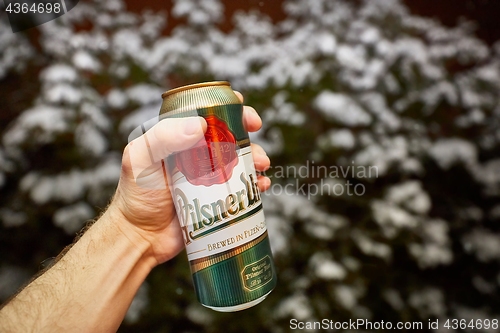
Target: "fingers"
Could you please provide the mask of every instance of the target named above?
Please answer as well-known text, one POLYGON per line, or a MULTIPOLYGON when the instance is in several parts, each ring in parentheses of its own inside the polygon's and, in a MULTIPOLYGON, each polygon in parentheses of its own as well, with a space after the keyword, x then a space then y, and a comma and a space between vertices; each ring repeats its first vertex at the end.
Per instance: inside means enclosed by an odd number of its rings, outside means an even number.
POLYGON ((262 121, 255 109, 249 106, 244 106, 243 109, 243 122, 245 129, 249 132, 254 132, 260 129, 262 125, 262 121))
MULTIPOLYGON (((259 145, 255 144, 251 144, 252 154, 254 161, 255 168, 257 172, 264 172, 270 168, 270 160, 263 148, 259 145)), ((263 192, 270 188, 271 185, 271 181, 269 177, 262 175, 258 175, 257 180, 257 184, 261 192, 263 192)))
POLYGON ((269 189, 271 185, 271 181, 269 177, 261 175, 259 175, 257 179, 257 184, 261 192, 264 192, 269 189))
POLYGON ((252 154, 256 171, 263 172, 269 169, 270 165, 270 160, 264 150, 260 145, 255 144, 251 143, 252 154))
MULTIPOLYGON (((254 132, 260 129, 262 125, 262 121, 260 117, 254 108, 249 106, 244 106, 243 109, 243 121, 245 129, 249 132, 254 132)), ((244 98, 242 94, 238 91, 234 91, 234 92, 239 99, 242 104, 244 102, 244 98)))
MULTIPOLYGON (((243 121, 245 129, 249 132, 254 132, 260 129, 262 125, 262 121, 255 109, 249 106, 243 106, 243 121)), ((264 172, 270 168, 270 160, 262 147, 256 144, 251 144, 253 158, 254 160, 255 169, 260 172, 264 172)), ((259 175, 257 179, 257 183, 261 193, 269 189, 271 185, 271 181, 269 177, 263 175, 259 175)), ((243 104, 244 99, 242 94, 238 91, 234 91, 243 104)))
POLYGON ((207 127, 206 121, 201 117, 190 117, 186 118, 179 118, 165 119, 161 121, 154 126, 143 135, 132 141, 127 145, 126 149, 129 157, 129 161, 133 176, 137 180, 140 176, 144 177, 156 171, 159 162, 160 162, 169 155, 174 152, 187 149, 193 146, 203 137, 207 127))
POLYGON ((234 92, 238 98, 239 98, 241 103, 243 103, 244 99, 243 95, 238 91, 234 91, 234 92))

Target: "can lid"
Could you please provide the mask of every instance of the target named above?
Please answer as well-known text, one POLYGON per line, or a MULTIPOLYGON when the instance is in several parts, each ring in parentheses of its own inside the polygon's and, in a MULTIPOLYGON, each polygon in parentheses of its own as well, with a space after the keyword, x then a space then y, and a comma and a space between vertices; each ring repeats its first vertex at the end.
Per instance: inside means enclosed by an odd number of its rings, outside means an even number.
POLYGON ((230 86, 230 83, 227 81, 214 81, 210 82, 206 82, 193 84, 180 87, 172 89, 167 91, 162 94, 162 98, 164 98, 170 95, 183 91, 197 88, 213 86, 230 86))

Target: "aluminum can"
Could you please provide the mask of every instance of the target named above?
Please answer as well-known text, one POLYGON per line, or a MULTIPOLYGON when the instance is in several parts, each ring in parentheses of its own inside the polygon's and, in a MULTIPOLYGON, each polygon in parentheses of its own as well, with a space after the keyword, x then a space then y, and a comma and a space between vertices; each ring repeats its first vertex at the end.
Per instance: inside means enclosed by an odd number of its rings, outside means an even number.
POLYGON ((160 112, 160 118, 203 116, 208 124, 204 138, 190 149, 174 153, 167 158, 165 163, 170 189, 182 230, 196 294, 201 304, 216 311, 227 312, 242 310, 260 303, 276 286, 276 272, 271 252, 261 198, 252 156, 248 132, 244 128, 242 116, 243 106, 226 80, 189 85, 168 91, 162 95, 163 103, 160 112))

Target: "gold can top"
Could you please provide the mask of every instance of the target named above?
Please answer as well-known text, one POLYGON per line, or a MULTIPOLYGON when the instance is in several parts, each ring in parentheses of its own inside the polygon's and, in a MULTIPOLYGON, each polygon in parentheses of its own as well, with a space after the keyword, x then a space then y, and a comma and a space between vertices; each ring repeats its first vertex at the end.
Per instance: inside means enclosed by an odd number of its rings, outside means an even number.
POLYGON ((194 114, 197 109, 224 105, 237 104, 241 104, 241 102, 232 89, 229 82, 225 81, 215 81, 213 82, 205 82, 184 86, 170 90, 162 94, 163 102, 160 111, 160 116, 168 114, 171 116, 176 116, 182 114, 186 117, 190 112, 194 114))
POLYGON ((184 91, 203 87, 218 86, 229 86, 230 88, 230 83, 227 81, 214 81, 210 82, 205 82, 193 84, 188 85, 172 89, 167 91, 162 94, 162 98, 164 98, 170 95, 178 93, 184 91))

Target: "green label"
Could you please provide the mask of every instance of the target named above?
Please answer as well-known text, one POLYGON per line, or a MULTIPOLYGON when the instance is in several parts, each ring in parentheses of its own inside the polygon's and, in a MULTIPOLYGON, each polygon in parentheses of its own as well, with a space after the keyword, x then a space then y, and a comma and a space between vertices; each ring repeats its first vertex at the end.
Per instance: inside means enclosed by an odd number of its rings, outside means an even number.
POLYGON ((266 256, 260 260, 246 266, 241 273, 244 283, 244 287, 249 290, 255 290, 262 287, 269 282, 270 282, 273 276, 272 267, 272 262, 270 257, 266 256))
POLYGON ((266 232, 264 239, 254 246, 247 250, 235 256, 212 265, 193 274, 193 280, 198 298, 202 304, 212 307, 228 307, 243 304, 258 299, 273 290, 276 285, 276 273, 272 257, 269 241, 266 232))

